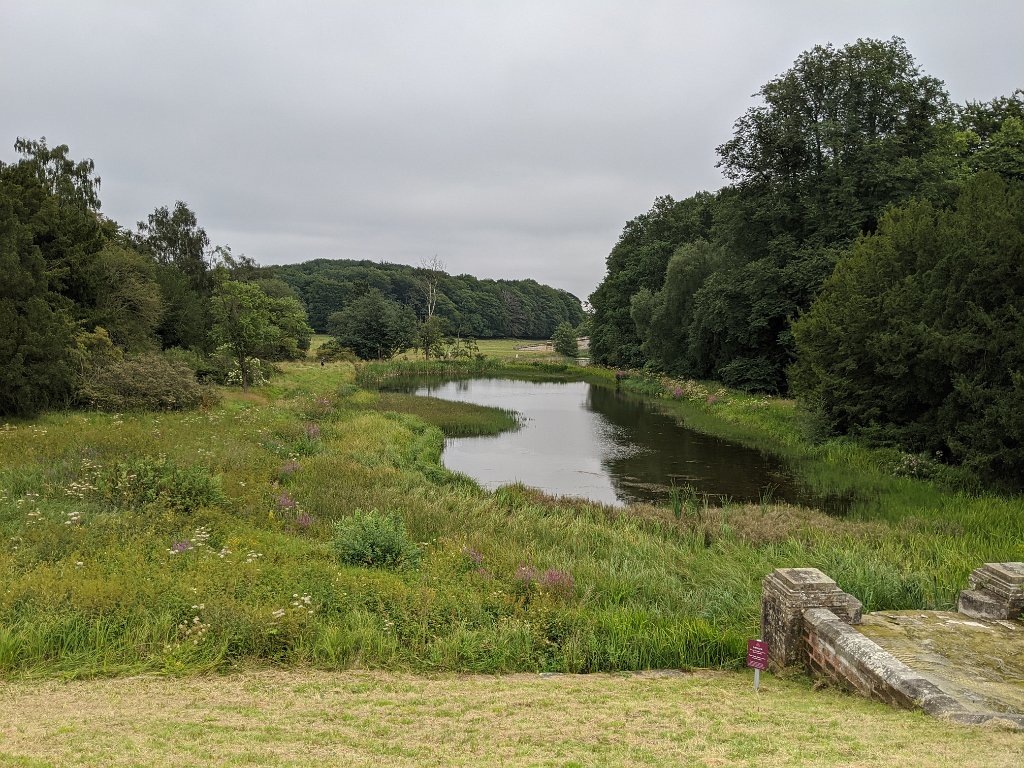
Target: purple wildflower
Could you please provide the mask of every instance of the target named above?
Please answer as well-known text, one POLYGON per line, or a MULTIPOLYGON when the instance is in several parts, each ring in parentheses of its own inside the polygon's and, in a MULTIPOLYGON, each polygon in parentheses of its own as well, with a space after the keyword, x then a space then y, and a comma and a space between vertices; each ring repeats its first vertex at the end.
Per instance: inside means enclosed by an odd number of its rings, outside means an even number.
POLYGON ((314 523, 314 518, 309 514, 305 512, 300 512, 296 515, 295 524, 301 528, 308 528, 314 523))
POLYGON ((172 554, 181 554, 193 549, 193 545, 191 541, 187 540, 173 542, 169 551, 172 554))
POLYGON ((718 402, 719 400, 716 396, 712 395, 709 395, 706 400, 706 404, 712 405, 718 402))
POLYGON ((626 379, 628 376, 628 372, 623 370, 616 370, 615 375, 615 380, 620 381, 626 379))
POLYGON ((289 495, 287 491, 283 491, 277 499, 277 506, 281 509, 292 509, 296 507, 297 502, 289 495))
POLYGON ((312 422, 309 422, 304 425, 304 430, 307 437, 314 440, 319 438, 321 434, 320 426, 312 422))
POLYGON ((672 395, 674 399, 681 399, 684 395, 684 391, 681 387, 677 386, 672 390, 672 395))
POLYGON ((463 553, 471 562, 474 566, 481 566, 483 562, 483 555, 478 550, 467 546, 463 548, 463 553))
POLYGON ((575 587, 574 578, 570 573, 556 569, 548 569, 539 579, 540 586, 561 597, 567 597, 573 594, 575 587))

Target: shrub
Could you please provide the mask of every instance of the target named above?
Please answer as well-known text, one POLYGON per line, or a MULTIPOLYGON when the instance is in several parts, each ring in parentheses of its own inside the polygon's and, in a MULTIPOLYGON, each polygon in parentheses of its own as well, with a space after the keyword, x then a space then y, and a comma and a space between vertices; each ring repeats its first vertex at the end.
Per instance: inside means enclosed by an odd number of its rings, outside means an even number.
POLYGON ((336 339, 330 339, 322 344, 316 351, 315 356, 317 360, 325 362, 349 362, 353 363, 358 362, 359 358, 350 348, 342 346, 336 339))
POLYGON ((111 411, 168 410, 195 408, 204 401, 204 390, 196 380, 194 370, 179 358, 170 358, 158 353, 144 353, 135 355, 102 357, 87 367, 77 394, 78 403, 97 409, 111 411))
POLYGON ((163 456, 154 457, 150 456, 119 462, 100 474, 97 484, 99 492, 119 508, 139 507, 158 502, 173 510, 184 513, 190 513, 204 506, 223 505, 227 501, 218 476, 211 476, 207 469, 201 466, 179 467, 163 456))
POLYGON ((417 567, 421 556, 421 550, 409 540, 403 520, 397 513, 381 513, 375 510, 365 513, 358 509, 350 518, 338 521, 335 525, 334 549, 339 559, 345 564, 394 570, 417 567))

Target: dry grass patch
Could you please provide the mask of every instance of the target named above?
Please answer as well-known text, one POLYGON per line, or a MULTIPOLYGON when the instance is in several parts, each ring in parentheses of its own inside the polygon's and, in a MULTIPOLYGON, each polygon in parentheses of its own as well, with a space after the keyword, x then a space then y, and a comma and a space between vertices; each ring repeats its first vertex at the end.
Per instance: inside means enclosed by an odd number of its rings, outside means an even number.
POLYGON ((749 675, 730 673, 662 673, 574 676, 422 676, 377 672, 256 671, 216 677, 170 678, 151 677, 66 683, 23 681, 0 683, 0 764, 42 766, 129 765, 174 766, 225 765, 298 766, 542 765, 547 766, 647 765, 754 766, 1019 766, 1024 760, 1024 738, 1012 732, 958 726, 831 691, 813 692, 802 682, 768 678, 759 695, 751 690, 749 675))

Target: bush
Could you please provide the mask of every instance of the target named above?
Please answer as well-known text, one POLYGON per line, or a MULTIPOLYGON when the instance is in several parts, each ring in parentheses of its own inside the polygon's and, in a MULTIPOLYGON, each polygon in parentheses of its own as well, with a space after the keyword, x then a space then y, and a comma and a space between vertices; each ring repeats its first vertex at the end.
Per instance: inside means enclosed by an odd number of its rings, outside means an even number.
POLYGON ((169 358, 157 353, 143 353, 138 355, 106 356, 87 366, 77 394, 77 402, 88 407, 109 411, 170 410, 195 408, 204 401, 204 390, 196 380, 193 369, 179 358, 169 358))
POLYGON ((322 344, 316 351, 315 356, 317 360, 325 362, 349 362, 353 363, 358 362, 359 358, 350 348, 342 346, 336 339, 330 339, 322 344))
POLYGON ((110 501, 118 508, 136 508, 155 503, 159 503, 175 511, 188 514, 202 507, 224 505, 227 500, 222 488, 219 477, 211 475, 207 469, 201 466, 179 467, 162 455, 157 457, 141 457, 117 463, 98 476, 97 489, 102 496, 110 501))
POLYGON ((422 553, 419 548, 409 540, 404 523, 397 513, 383 513, 373 510, 367 513, 357 510, 352 517, 339 521, 335 525, 334 549, 339 559, 345 564, 394 570, 417 567, 422 553))

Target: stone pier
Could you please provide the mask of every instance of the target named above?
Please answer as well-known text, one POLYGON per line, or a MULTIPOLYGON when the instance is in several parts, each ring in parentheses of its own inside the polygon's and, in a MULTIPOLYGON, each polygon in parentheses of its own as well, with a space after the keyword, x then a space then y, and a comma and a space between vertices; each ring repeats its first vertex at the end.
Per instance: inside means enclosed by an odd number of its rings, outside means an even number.
POLYGON ((861 602, 841 590, 835 581, 816 568, 786 568, 773 571, 763 580, 761 634, 769 649, 769 663, 773 669, 807 663, 807 651, 804 641, 804 612, 813 608, 826 608, 847 624, 857 624, 861 619, 861 602))
POLYGON ((969 577, 969 589, 961 592, 958 603, 958 612, 971 617, 995 620, 1011 620, 1020 618, 1024 612, 1024 563, 1017 562, 990 563, 974 570, 969 577))

